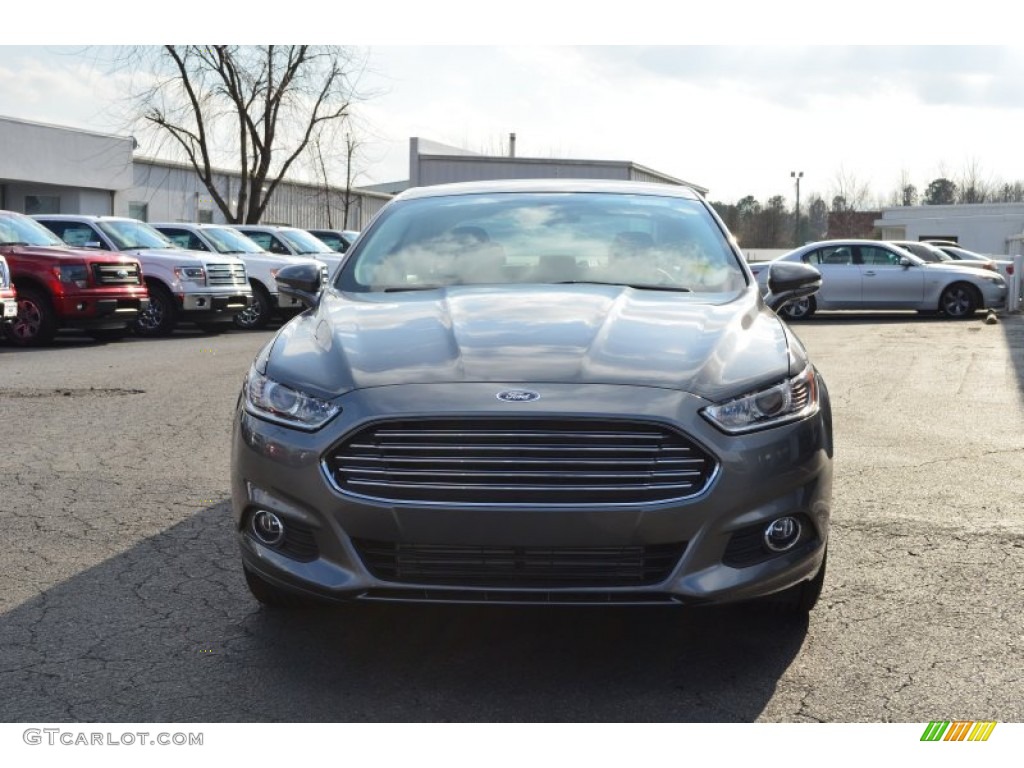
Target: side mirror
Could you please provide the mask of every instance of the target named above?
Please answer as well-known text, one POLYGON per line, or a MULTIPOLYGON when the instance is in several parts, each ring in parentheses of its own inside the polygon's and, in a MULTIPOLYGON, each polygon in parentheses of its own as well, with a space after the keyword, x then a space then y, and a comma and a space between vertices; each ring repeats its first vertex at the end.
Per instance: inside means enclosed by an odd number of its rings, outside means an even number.
POLYGON ((294 298, 310 308, 315 308, 318 302, 322 283, 322 277, 320 267, 314 263, 312 264, 299 264, 287 266, 279 270, 275 277, 281 294, 294 298))
POLYGON ((914 262, 906 256, 901 257, 899 262, 900 266, 906 268, 914 266, 914 262))
POLYGON ((790 302, 813 295, 821 288, 821 273, 812 266, 798 262, 781 261, 773 263, 770 267, 767 280, 768 292, 765 298, 765 302, 773 311, 777 311, 790 302))

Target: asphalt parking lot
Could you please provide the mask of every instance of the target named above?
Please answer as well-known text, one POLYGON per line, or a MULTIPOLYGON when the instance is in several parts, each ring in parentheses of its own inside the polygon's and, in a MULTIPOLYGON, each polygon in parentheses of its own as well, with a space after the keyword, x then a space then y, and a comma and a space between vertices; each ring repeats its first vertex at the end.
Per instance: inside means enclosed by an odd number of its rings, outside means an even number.
POLYGON ((822 601, 808 622, 793 622, 748 609, 571 609, 367 605, 285 614, 260 610, 243 585, 228 508, 228 447, 232 411, 243 373, 270 332, 205 336, 181 330, 171 338, 98 345, 70 335, 48 350, 18 350, 0 343, 0 552, 4 565, 0 593, 0 718, 4 722, 412 721, 829 721, 1024 720, 1024 616, 1024 316, 1005 316, 996 325, 902 314, 822 314, 794 327, 830 385, 836 426, 836 478, 829 570, 822 601))

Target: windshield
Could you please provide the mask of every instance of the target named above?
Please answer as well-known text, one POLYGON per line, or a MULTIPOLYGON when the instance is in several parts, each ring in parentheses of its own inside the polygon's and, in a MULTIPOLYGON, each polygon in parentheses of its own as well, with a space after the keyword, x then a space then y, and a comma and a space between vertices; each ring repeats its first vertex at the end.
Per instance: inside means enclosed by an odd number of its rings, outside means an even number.
POLYGON ((111 239, 118 250, 124 250, 144 248, 177 249, 175 245, 161 233, 144 223, 139 221, 129 220, 97 221, 97 226, 111 239))
POLYGON ((596 193, 500 193, 426 198, 394 204, 362 239, 336 280, 340 289, 354 291, 412 290, 464 284, 562 283, 589 282, 704 293, 732 294, 746 287, 745 273, 719 225, 700 201, 667 196, 596 193))
POLYGON ((298 229, 281 229, 276 233, 284 240, 299 254, 324 253, 330 254, 335 252, 330 247, 320 240, 309 233, 298 229))
POLYGON ((264 249, 247 236, 236 230, 226 227, 207 227, 202 230, 219 253, 263 253, 264 249))
POLYGON ((6 214, 0 217, 0 244, 22 243, 35 246, 65 246, 64 242, 49 230, 34 220, 25 216, 14 214, 6 214))

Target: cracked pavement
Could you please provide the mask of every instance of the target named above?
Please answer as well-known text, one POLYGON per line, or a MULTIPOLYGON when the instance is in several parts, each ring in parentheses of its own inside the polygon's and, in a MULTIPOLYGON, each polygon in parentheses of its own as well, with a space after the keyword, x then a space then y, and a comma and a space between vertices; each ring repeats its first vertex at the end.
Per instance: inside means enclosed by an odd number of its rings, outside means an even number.
POLYGON ((287 614, 264 610, 247 594, 227 507, 230 418, 242 376, 269 332, 204 336, 182 331, 164 341, 130 340, 101 346, 69 334, 48 350, 18 350, 0 343, 0 516, 3 569, 0 599, 0 720, 7 722, 435 721, 828 721, 1024 720, 1024 617, 1024 316, 1008 316, 991 326, 897 313, 879 316, 824 314, 793 326, 825 377, 833 399, 837 457, 829 570, 822 601, 807 623, 740 607, 695 610, 357 605, 287 614))

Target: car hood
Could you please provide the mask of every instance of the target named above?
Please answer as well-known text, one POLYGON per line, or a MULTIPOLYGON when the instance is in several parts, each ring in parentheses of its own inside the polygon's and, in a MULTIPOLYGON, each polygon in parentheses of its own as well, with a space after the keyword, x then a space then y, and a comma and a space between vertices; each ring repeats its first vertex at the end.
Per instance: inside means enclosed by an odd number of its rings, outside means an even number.
POLYGON ((539 383, 585 383, 635 385, 683 390, 717 402, 785 377, 790 369, 790 339, 781 322, 759 299, 754 286, 732 301, 714 304, 690 294, 636 290, 618 285, 528 286, 460 286, 421 292, 385 293, 342 293, 326 290, 316 311, 301 315, 282 329, 266 359, 266 375, 320 397, 332 397, 358 388, 419 383, 491 382, 504 385, 539 383))
POLYGON ((143 248, 141 249, 126 249, 126 253, 135 255, 143 262, 161 262, 174 266, 203 266, 213 263, 236 263, 245 264, 236 255, 218 254, 182 249, 159 249, 143 248))
POLYGON ((64 260, 85 261, 99 261, 121 263, 133 263, 137 261, 132 255, 111 251, 60 246, 50 246, 21 245, 2 248, 2 253, 12 256, 18 256, 64 260))

